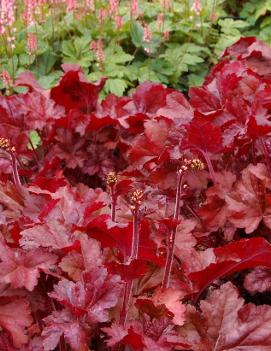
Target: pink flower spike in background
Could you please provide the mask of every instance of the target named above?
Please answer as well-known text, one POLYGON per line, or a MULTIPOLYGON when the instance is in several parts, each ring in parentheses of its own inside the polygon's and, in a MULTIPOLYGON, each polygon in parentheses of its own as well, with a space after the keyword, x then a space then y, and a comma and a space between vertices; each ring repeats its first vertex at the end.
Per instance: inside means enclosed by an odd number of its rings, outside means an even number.
POLYGON ((130 14, 131 18, 136 18, 138 16, 139 10, 138 0, 131 0, 130 3, 130 14))
POLYGON ((157 18, 157 28, 159 29, 163 26, 165 18, 165 17, 164 13, 160 13, 157 18))
POLYGON ((167 41, 169 40, 170 35, 169 31, 164 31, 163 36, 164 40, 167 41))
POLYGON ((194 2, 191 8, 192 12, 193 10, 198 17, 201 14, 202 8, 201 0, 194 0, 194 2))
POLYGON ((15 21, 15 13, 16 7, 15 0, 2 0, 0 3, 0 35, 2 35, 6 33, 8 28, 11 28, 13 25, 15 21))
POLYGON ((122 16, 118 15, 117 14, 114 18, 115 26, 117 30, 121 28, 123 23, 123 21, 122 16))
POLYGON ((102 38, 99 38, 97 42, 97 50, 96 55, 97 53, 97 59, 100 66, 101 67, 103 67, 104 56, 103 47, 103 42, 102 38))
POLYGON ((7 70, 3 70, 2 74, 1 75, 1 76, 4 86, 9 87, 11 87, 13 85, 12 80, 10 76, 8 71, 7 70))
POLYGON ((78 4, 77 0, 68 0, 66 1, 67 7, 66 9, 67 13, 68 13, 77 9, 78 5, 78 4))
POLYGON ((143 41, 147 43, 150 43, 152 39, 152 33, 148 24, 147 23, 144 27, 143 41))
POLYGON ((110 12, 112 14, 114 14, 118 12, 119 2, 118 0, 109 0, 110 12))
POLYGON ((35 55, 37 51, 38 46, 37 45, 37 37, 35 33, 28 33, 27 38, 27 50, 30 56, 31 55, 35 55))

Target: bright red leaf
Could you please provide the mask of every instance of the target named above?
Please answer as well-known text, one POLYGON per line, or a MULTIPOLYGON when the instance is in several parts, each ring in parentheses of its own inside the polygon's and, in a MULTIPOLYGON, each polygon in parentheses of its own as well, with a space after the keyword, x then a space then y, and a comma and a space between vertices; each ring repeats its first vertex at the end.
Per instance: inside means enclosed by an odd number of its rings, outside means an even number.
POLYGON ((190 279, 195 282, 196 289, 200 293, 215 280, 226 277, 236 272, 239 272, 243 270, 260 266, 271 268, 271 262, 269 258, 271 253, 271 245, 264 239, 260 237, 256 238, 246 239, 236 241, 221 247, 215 248, 214 251, 216 258, 216 263, 212 263, 207 267, 205 269, 198 272, 194 272, 189 274, 190 279))
POLYGON ((84 113, 89 113, 93 111, 96 107, 97 102, 99 93, 103 87, 105 83, 105 79, 102 79, 99 83, 95 84, 89 82, 85 79, 83 73, 79 70, 75 70, 72 66, 72 69, 65 72, 63 76, 60 81, 59 85, 51 90, 51 98, 59 105, 65 106, 66 112, 72 109, 77 109, 84 113))

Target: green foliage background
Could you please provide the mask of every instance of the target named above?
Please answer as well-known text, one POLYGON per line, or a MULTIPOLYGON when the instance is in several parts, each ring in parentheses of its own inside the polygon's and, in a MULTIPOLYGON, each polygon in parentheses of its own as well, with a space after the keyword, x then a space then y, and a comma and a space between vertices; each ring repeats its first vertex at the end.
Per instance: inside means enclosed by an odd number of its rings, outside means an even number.
MULTIPOLYGON (((22 19, 23 3, 19 1, 17 9, 16 34, 16 46, 14 50, 7 49, 6 37, 2 37, 2 44, 0 48, 0 61, 2 69, 7 69, 12 77, 16 77, 25 70, 31 70, 44 88, 48 89, 55 85, 62 73, 61 68, 61 63, 73 63, 81 65, 85 73, 89 79, 95 81, 104 76, 108 77, 103 93, 113 93, 120 96, 135 87, 138 83, 148 80, 159 82, 183 91, 187 91, 189 87, 201 84, 211 65, 215 63, 225 48, 235 42, 242 36, 255 36, 271 44, 271 0, 252 0, 248 1, 220 0, 202 0, 202 10, 200 16, 196 15, 192 9, 193 1, 189 0, 174 0, 167 9, 158 1, 139 1, 141 15, 136 18, 130 18, 129 1, 120 1, 119 14, 123 18, 123 23, 120 29, 116 29, 113 18, 109 15, 107 19, 101 24, 98 19, 100 10, 108 7, 108 1, 96 0, 96 8, 94 12, 90 12, 83 15, 78 12, 66 14, 64 5, 51 9, 46 4, 42 9, 46 17, 45 22, 26 27, 22 19), (90 48, 91 42, 99 39, 103 40, 104 56, 104 64, 99 66, 96 54, 90 48), (38 40, 38 49, 36 53, 31 55, 27 53, 27 44, 26 39, 29 32, 36 33, 38 40), (152 32, 152 42, 146 43, 143 38, 144 27, 148 23, 152 32), (158 29, 157 18, 163 12, 165 16, 165 23, 158 29), (163 32, 169 31, 169 41, 164 40, 163 32)), ((1 83, 0 90, 6 87, 1 83)))

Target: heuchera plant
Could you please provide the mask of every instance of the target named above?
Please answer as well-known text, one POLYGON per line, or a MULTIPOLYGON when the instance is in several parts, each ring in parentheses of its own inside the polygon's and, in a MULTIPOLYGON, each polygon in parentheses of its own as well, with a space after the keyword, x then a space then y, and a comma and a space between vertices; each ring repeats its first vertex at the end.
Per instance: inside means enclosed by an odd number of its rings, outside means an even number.
POLYGON ((190 88, 188 100, 180 92, 149 82, 140 85, 131 96, 119 98, 111 94, 99 102, 99 94, 106 80, 92 84, 86 80, 80 68, 74 65, 63 65, 64 73, 58 85, 50 91, 44 91, 29 72, 22 74, 15 83, 26 88, 26 93, 0 97, 0 146, 1 150, 0 213, 0 350, 7 351, 103 351, 171 351, 176 350, 191 351, 271 351, 271 181, 270 140, 271 81, 270 77, 271 49, 253 37, 242 39, 226 50, 220 62, 213 68, 201 87, 190 88))

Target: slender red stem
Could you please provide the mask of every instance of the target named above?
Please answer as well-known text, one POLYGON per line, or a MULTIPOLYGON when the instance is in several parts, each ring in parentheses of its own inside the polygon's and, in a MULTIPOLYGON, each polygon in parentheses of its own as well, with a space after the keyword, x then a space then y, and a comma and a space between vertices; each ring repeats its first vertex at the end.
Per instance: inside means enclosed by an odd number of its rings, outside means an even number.
POLYGON ((215 177, 215 172, 210 158, 208 154, 204 152, 202 152, 204 158, 207 164, 210 175, 211 178, 214 183, 215 183, 216 175, 215 177))
MULTIPOLYGON (((130 256, 128 260, 128 264, 132 262, 134 260, 138 258, 139 238, 139 206, 136 206, 134 210, 133 211, 133 232, 130 256)), ((122 309, 120 315, 120 323, 121 325, 125 325, 127 318, 130 301, 132 294, 133 284, 133 280, 130 280, 125 283, 124 294, 122 309)))
POLYGON ((180 208, 181 192, 183 180, 183 173, 178 172, 178 178, 176 195, 175 202, 175 207, 173 219, 174 223, 174 228, 171 229, 168 242, 168 247, 166 263, 162 282, 162 288, 165 289, 169 287, 170 278, 171 274, 174 257, 175 240, 176 234, 177 223, 179 216, 180 208))
POLYGON ((111 217, 112 221, 116 222, 116 207, 117 197, 115 193, 115 184, 113 184, 110 186, 111 200, 111 217))
POLYGON ((133 230, 132 241, 130 257, 129 261, 131 262, 133 260, 138 258, 139 237, 139 209, 137 205, 133 213, 133 230))
POLYGON ((17 161, 15 156, 13 152, 10 152, 12 168, 14 182, 16 186, 16 187, 20 189, 22 185, 21 182, 18 171, 17 165, 17 161))
POLYGON ((260 142, 262 151, 263 152, 267 167, 270 178, 271 176, 271 169, 270 158, 269 151, 265 142, 263 138, 260 138, 260 142))
POLYGON ((133 285, 133 281, 131 280, 125 283, 124 292, 123 302, 122 309, 120 315, 120 323, 121 325, 125 325, 127 318, 129 303, 131 296, 133 285))

